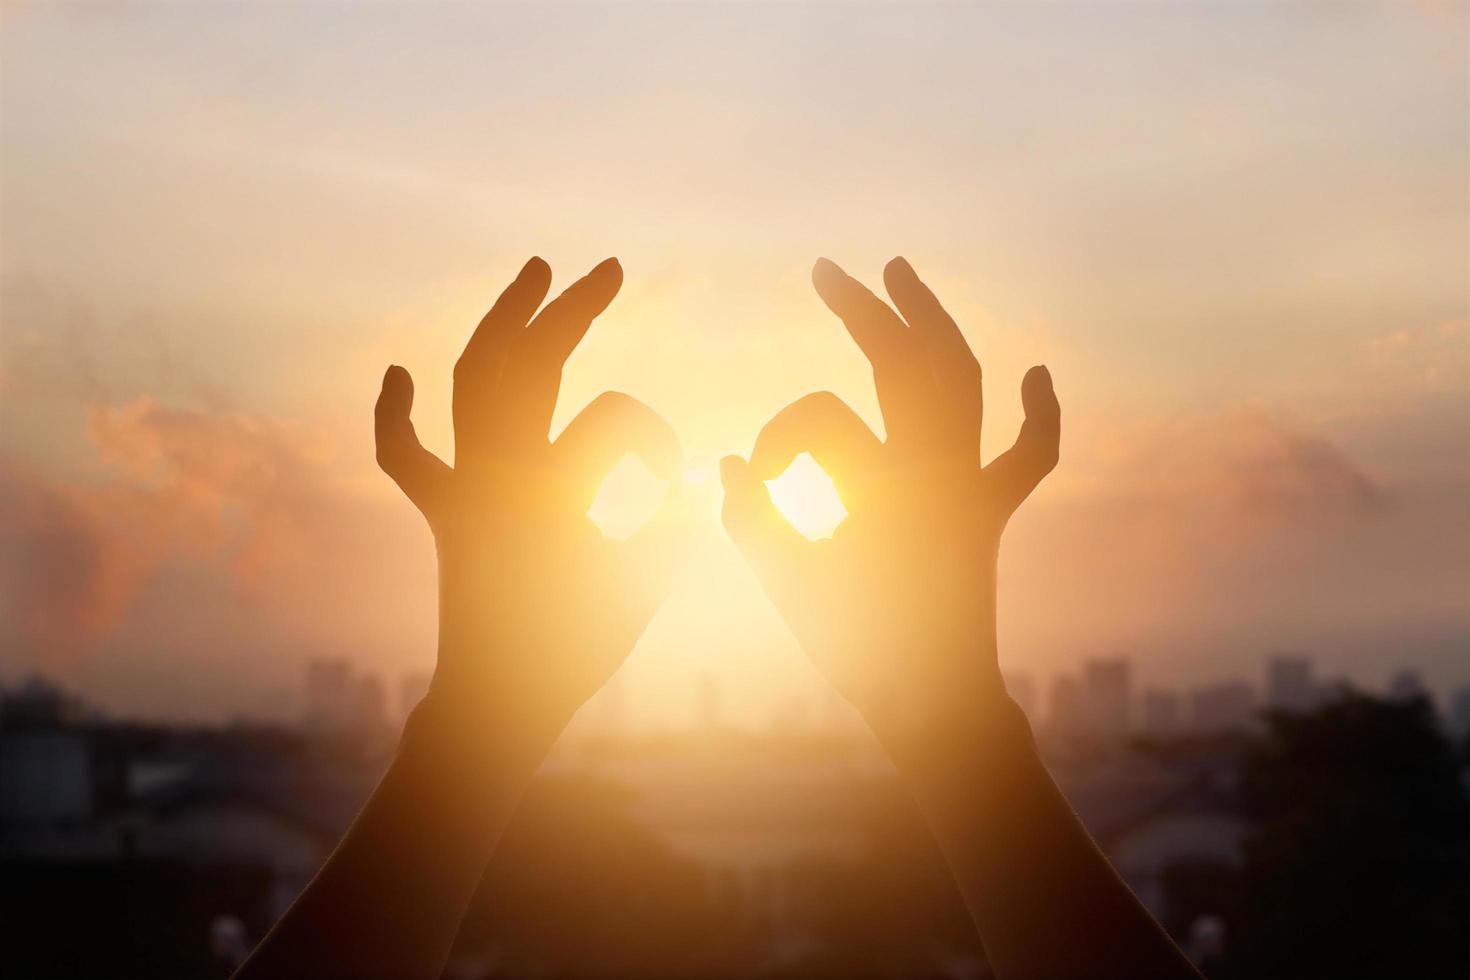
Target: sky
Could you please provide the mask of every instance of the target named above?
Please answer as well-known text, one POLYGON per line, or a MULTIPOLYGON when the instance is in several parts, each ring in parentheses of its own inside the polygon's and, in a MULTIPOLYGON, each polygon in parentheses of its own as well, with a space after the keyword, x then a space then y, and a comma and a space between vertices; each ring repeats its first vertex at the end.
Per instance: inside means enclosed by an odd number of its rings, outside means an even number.
MULTIPOLYGON (((718 525, 718 457, 748 450, 765 419, 809 390, 835 390, 882 432, 867 365, 808 284, 812 260, 824 254, 876 287, 886 259, 906 255, 955 315, 986 369, 986 459, 1015 438, 1025 368, 1048 364, 1065 413, 1061 465, 1011 523, 1001 552, 1001 664, 1042 681, 1098 656, 1130 656, 1141 685, 1185 686, 1258 673, 1273 649, 1309 651, 1323 672, 1373 687, 1411 666, 1443 693, 1470 680, 1470 5, 1405 3, 592 4, 5 4, 0 9, 0 680, 42 671, 122 714, 168 718, 295 718, 305 661, 343 655, 393 682, 434 662, 433 546, 419 517, 373 464, 371 409, 385 365, 404 364, 417 380, 416 424, 427 445, 449 456, 449 371, 471 328, 529 255, 543 255, 562 286, 608 255, 620 257, 627 283, 568 364, 554 430, 604 389, 624 390, 654 406, 679 432, 702 516, 687 571, 608 693, 585 712, 652 729, 689 723, 714 687, 724 725, 841 715, 718 525)), ((625 460, 592 511, 609 533, 626 534, 657 504, 660 484, 625 460)), ((798 520, 832 523, 809 468, 784 487, 798 520)))

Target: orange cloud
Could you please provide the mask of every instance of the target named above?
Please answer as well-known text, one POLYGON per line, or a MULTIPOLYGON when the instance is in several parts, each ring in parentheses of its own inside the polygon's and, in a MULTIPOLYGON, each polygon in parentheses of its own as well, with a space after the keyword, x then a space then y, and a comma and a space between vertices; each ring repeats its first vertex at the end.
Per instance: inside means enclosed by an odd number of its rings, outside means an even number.
POLYGON ((332 454, 325 436, 293 423, 239 414, 215 414, 161 405, 144 396, 124 406, 94 406, 89 413, 89 437, 102 460, 112 465, 124 482, 108 493, 106 509, 123 522, 136 547, 160 560, 168 554, 229 554, 237 585, 250 594, 266 586, 268 570, 316 543, 322 511, 331 509, 322 498, 337 484, 330 467, 332 454))
MULTIPOLYGON (((126 623, 137 598, 166 570, 184 568, 215 580, 214 592, 251 608, 309 649, 364 642, 365 630, 382 627, 368 611, 406 605, 387 601, 425 571, 423 562, 404 561, 409 534, 427 538, 406 504, 388 512, 381 499, 361 497, 344 480, 330 441, 319 431, 288 421, 162 405, 146 396, 122 405, 93 405, 88 412, 88 438, 108 478, 96 484, 49 482, 10 466, 0 471, 0 534, 6 543, 0 573, 9 602, 4 615, 25 660, 52 665, 91 650, 126 623)), ((168 623, 153 625, 158 643, 169 643, 168 623)))
POLYGON ((1128 649, 1164 673, 1197 674, 1220 652, 1261 654, 1274 645, 1330 645, 1332 654, 1378 642, 1397 632, 1406 644, 1414 634, 1461 638, 1470 633, 1461 589, 1470 572, 1470 537, 1455 493, 1376 481, 1331 442, 1294 431, 1260 411, 1245 410, 1169 423, 1137 424, 1082 443, 1071 461, 1064 440, 1063 465, 1086 474, 1050 497, 1044 488, 1030 511, 1022 509, 1003 549, 1003 626, 1016 647, 1034 652, 1048 666, 1067 666, 1088 655, 1128 649))
POLYGON ((74 657, 102 632, 120 623, 145 571, 136 556, 110 536, 87 493, 47 483, 19 466, 0 460, 0 629, 8 651, 29 659, 74 657))

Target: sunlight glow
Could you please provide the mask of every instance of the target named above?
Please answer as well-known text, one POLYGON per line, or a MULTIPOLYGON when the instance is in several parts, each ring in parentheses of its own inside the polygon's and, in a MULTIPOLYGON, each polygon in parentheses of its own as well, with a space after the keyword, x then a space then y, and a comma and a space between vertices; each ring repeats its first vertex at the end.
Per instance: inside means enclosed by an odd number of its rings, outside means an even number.
POLYGON ((848 515, 831 480, 809 454, 803 453, 779 477, 767 483, 774 503, 786 519, 807 537, 813 540, 831 537, 836 528, 848 515))
POLYGON ((661 480, 636 455, 627 454, 608 474, 587 514, 608 537, 621 540, 628 538, 646 523, 659 508, 667 490, 667 481, 661 480))

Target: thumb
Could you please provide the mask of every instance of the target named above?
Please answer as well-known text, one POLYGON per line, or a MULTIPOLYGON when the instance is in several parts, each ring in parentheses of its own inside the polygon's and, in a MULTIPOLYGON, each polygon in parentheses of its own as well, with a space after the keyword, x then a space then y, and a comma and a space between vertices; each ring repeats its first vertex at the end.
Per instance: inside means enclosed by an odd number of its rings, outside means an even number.
POLYGON ((410 417, 414 391, 412 378, 404 368, 394 365, 387 368, 375 409, 375 431, 376 457, 381 469, 390 476, 431 523, 447 491, 452 470, 420 444, 410 417))

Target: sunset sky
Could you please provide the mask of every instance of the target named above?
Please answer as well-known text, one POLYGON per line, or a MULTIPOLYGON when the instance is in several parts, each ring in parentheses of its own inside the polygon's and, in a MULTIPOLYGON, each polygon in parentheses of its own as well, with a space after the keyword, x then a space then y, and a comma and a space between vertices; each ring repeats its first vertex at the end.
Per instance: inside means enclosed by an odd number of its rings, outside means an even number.
MULTIPOLYGON (((881 426, 866 362, 811 290, 808 270, 824 254, 876 287, 886 259, 906 255, 954 313, 986 368, 986 458, 1015 438, 1024 369, 1048 364, 1064 409, 1061 466, 1014 519, 1001 553, 1002 666, 1044 680, 1095 655, 1129 654, 1144 684, 1180 685, 1257 672, 1273 648, 1309 650, 1323 669, 1377 688, 1399 667, 1418 667, 1441 691, 1470 681, 1470 5, 1418 3, 509 5, 4 5, 0 28, 0 680, 42 670, 122 713, 174 717, 294 717, 304 660, 342 654, 391 678, 433 664, 433 547, 420 518, 373 463, 371 410, 385 365, 403 363, 416 377, 418 432, 448 457, 450 368, 471 328, 529 255, 545 256, 560 288, 610 254, 621 258, 627 284, 569 363, 555 427, 609 387, 656 407, 681 435, 704 517, 686 575, 615 682, 637 725, 680 725, 695 712, 703 677, 718 684, 728 724, 825 711, 830 699, 718 525, 718 456, 748 450, 763 421, 806 391, 832 389, 881 426)), ((656 503, 659 484, 626 462, 593 512, 620 534, 656 503)))

